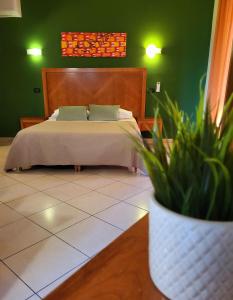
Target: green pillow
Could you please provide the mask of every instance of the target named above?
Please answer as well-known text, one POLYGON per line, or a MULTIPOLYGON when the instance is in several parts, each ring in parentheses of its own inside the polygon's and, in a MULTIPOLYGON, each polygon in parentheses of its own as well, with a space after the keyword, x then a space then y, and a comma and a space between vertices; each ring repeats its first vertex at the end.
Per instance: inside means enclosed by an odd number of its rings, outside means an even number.
POLYGON ((64 106, 59 108, 59 112, 58 116, 56 120, 59 121, 72 121, 87 120, 87 107, 85 106, 64 106))
POLYGON ((120 106, 118 105, 89 105, 89 120, 92 121, 117 121, 118 119, 118 115, 120 106))

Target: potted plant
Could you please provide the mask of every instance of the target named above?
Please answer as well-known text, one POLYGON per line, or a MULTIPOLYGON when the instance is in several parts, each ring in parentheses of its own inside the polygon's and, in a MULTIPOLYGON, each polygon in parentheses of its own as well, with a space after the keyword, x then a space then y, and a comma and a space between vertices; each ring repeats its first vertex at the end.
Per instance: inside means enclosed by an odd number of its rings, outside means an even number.
POLYGON ((200 100, 193 120, 174 103, 167 95, 164 103, 160 101, 160 107, 172 123, 174 131, 173 143, 167 152, 163 138, 167 136, 165 123, 164 134, 160 134, 156 123, 159 113, 159 108, 155 112, 155 124, 152 133, 153 144, 142 143, 140 139, 134 139, 137 149, 142 157, 154 188, 154 196, 151 202, 149 217, 149 264, 151 277, 156 286, 171 300, 233 300, 233 155, 232 151, 233 133, 233 124, 232 97, 225 105, 221 124, 217 124, 211 117, 209 108, 204 108, 204 95, 200 87, 200 100))

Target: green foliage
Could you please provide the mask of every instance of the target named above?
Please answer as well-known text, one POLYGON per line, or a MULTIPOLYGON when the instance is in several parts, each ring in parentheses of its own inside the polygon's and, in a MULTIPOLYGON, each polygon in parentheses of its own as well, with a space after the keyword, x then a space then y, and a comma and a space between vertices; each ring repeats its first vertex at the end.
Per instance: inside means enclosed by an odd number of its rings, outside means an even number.
POLYGON ((186 113, 179 109, 178 105, 172 101, 166 93, 166 102, 160 101, 160 109, 155 109, 155 121, 154 128, 152 132, 153 146, 149 145, 144 141, 142 144, 138 139, 134 139, 136 146, 144 161, 145 165, 154 187, 156 200, 161 204, 167 208, 178 213, 195 218, 219 221, 233 221, 233 155, 232 151, 233 135, 233 114, 232 105, 233 95, 225 105, 221 124, 217 126, 215 120, 212 120, 209 108, 204 109, 204 95, 200 83, 200 99, 199 104, 196 110, 196 117, 193 121, 186 113), (156 120, 160 115, 161 108, 165 113, 173 125, 174 135, 173 143, 167 152, 165 148, 163 138, 167 138, 165 127, 162 136, 159 132, 156 120))

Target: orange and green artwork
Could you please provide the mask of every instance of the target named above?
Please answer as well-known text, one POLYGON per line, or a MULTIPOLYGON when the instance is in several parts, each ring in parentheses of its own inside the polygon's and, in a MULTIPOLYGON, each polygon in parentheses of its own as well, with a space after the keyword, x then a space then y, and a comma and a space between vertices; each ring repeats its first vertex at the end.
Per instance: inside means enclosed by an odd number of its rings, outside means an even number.
POLYGON ((96 33, 90 32, 61 32, 61 44, 62 56, 90 57, 126 57, 126 45, 127 33, 110 33, 94 32, 96 33))

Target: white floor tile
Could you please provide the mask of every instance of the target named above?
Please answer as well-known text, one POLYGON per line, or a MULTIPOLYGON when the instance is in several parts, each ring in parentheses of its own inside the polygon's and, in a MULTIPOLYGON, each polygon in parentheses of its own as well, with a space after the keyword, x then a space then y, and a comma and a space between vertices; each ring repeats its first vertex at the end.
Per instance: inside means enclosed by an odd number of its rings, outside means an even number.
POLYGON ((97 189, 96 191, 119 200, 124 200, 142 191, 142 189, 134 186, 125 184, 120 182, 115 182, 111 184, 102 188, 97 189))
POLYGON ((40 291, 39 290, 38 295, 42 298, 44 298, 56 288, 64 282, 80 269, 83 266, 90 260, 88 259, 83 263, 81 264, 77 267, 73 269, 69 272, 64 275, 49 285, 40 291))
POLYGON ((31 181, 27 184, 34 188, 40 191, 46 190, 47 189, 52 188, 59 185, 66 183, 66 181, 60 179, 55 177, 56 176, 44 176, 36 180, 31 181))
POLYGON ((128 168, 118 167, 107 167, 100 170, 99 175, 116 180, 132 175, 133 173, 128 170, 128 168))
POLYGON ((29 216, 37 212, 39 212, 43 210, 58 204, 62 202, 49 196, 41 192, 40 192, 29 195, 6 203, 8 205, 13 208, 17 211, 25 216, 29 216))
POLYGON ((55 233, 64 229, 75 223, 76 223, 88 217, 89 217, 89 215, 71 206, 64 203, 58 205, 45 210, 39 213, 33 215, 29 217, 32 221, 36 223, 53 233, 55 233))
POLYGON ((48 232, 26 219, 21 219, 13 223, 0 228, 0 258, 3 259, 41 240, 49 236, 48 232))
POLYGON ((75 183, 82 186, 92 189, 96 189, 105 186, 114 182, 113 180, 96 175, 91 175, 75 181, 73 182, 75 183))
POLYGON ((75 267, 79 265, 88 258, 80 252, 74 249, 68 245, 57 238, 53 236, 38 243, 5 260, 5 263, 25 282, 36 292, 40 290, 57 279, 61 276, 75 267))
POLYGON ((99 218, 124 230, 128 229, 131 226, 144 216, 144 215, 148 213, 146 211, 128 204, 124 203, 120 203, 115 205, 107 209, 106 210, 95 215, 99 218))
MULTIPOLYGON (((81 263, 99 252, 121 233, 146 213, 147 205, 147 197, 151 192, 148 177, 139 176, 129 172, 127 168, 115 167, 96 167, 85 168, 78 173, 71 168, 33 168, 19 173, 3 171, 6 155, 9 147, 0 147, 0 202, 6 202, 0 205, 0 251, 0 255, 12 268, 39 296, 43 298, 72 274, 79 269, 81 263), (85 252, 87 256, 55 237, 50 237, 48 230, 56 234, 81 251, 85 252), (34 220, 30 221, 20 215, 30 216, 34 220), (90 217, 89 214, 97 214, 98 218, 90 217), (112 224, 123 229, 119 229, 107 223, 112 224), (126 202, 119 203, 122 199, 126 202)), ((36 300, 40 298, 35 294, 12 272, 5 267, 8 274, 4 276, 6 283, 2 280, 0 263, 0 299, 7 300, 36 300)))
POLYGON ((150 200, 153 196, 153 191, 150 189, 149 189, 130 198, 124 201, 126 202, 133 205, 146 210, 149 211, 149 204, 150 200))
POLYGON ((61 238, 81 251, 90 257, 91 257, 99 252, 109 244, 120 235, 122 231, 104 222, 93 217, 91 217, 57 234, 61 238))
POLYGON ((33 295, 33 293, 17 276, 2 263, 0 261, 0 299, 3 300, 24 300, 33 295))
POLYGON ((134 175, 119 179, 119 181, 120 181, 127 184, 139 187, 142 187, 143 189, 148 188, 150 188, 152 185, 149 177, 148 176, 138 175, 134 175))
POLYGON ((90 189, 79 186, 77 184, 71 183, 65 183, 67 184, 60 185, 54 188, 48 189, 44 191, 46 193, 51 196, 63 201, 67 201, 73 198, 87 193, 91 191, 90 189))
POLYGON ((84 178, 91 175, 94 175, 88 172, 75 172, 74 169, 61 169, 59 170, 49 170, 51 171, 47 174, 53 175, 58 178, 63 179, 63 180, 71 182, 76 180, 84 178))
POLYGON ((103 210, 119 202, 118 200, 109 197, 99 193, 95 191, 93 191, 79 197, 77 197, 67 202, 68 203, 73 206, 82 210, 90 214, 94 214, 103 210))
POLYGON ((42 298, 38 297, 35 293, 34 295, 27 299, 28 300, 39 300, 42 298))
POLYGON ((1 176, 0 185, 0 189, 10 186, 14 184, 17 184, 18 182, 14 180, 7 176, 3 176, 5 175, 1 176))
POLYGON ((19 172, 8 172, 7 175, 8 176, 11 178, 24 183, 26 184, 31 181, 36 180, 46 175, 39 170, 29 169, 31 170, 27 170, 19 172))
POLYGON ((35 193, 37 191, 31 187, 28 186, 21 183, 17 183, 9 187, 4 188, 0 190, 0 201, 3 202, 7 202, 24 196, 35 193))
POLYGON ((16 212, 14 210, 3 204, 0 204, 0 227, 1 227, 8 224, 13 222, 21 218, 22 218, 22 216, 16 212))

